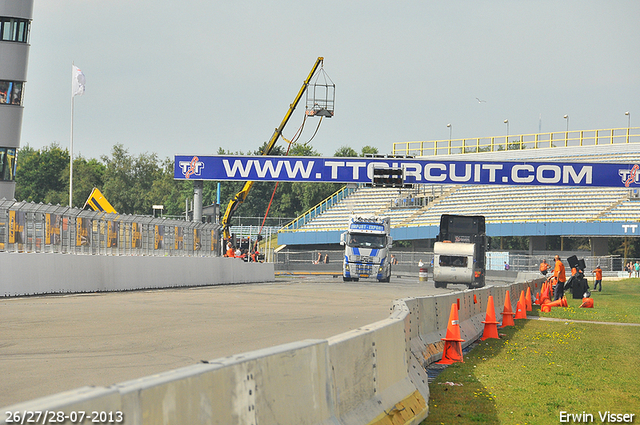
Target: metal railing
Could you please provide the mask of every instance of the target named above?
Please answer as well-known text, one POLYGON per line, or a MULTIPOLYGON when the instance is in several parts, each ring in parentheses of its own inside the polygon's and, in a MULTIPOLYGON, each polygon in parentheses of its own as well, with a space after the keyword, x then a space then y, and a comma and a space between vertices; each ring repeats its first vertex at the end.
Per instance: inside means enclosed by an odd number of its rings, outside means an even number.
POLYGON ((0 200, 0 251, 34 253, 45 253, 49 252, 94 255, 194 256, 220 256, 220 226, 216 224, 199 223, 137 215, 110 214, 60 206, 0 200))
MULTIPOLYGON (((504 271, 504 261, 509 264, 511 272, 538 272, 540 263, 543 258, 551 264, 551 270, 553 270, 553 258, 556 253, 552 252, 534 255, 504 252, 490 251, 486 253, 487 270, 504 271)), ((307 251, 283 251, 275 253, 273 262, 279 264, 304 264, 313 265, 320 257, 322 263, 327 255, 331 263, 341 263, 344 256, 344 250, 309 250, 307 251)), ((429 268, 434 267, 432 263, 434 256, 433 251, 406 251, 392 250, 391 252, 394 256, 398 265, 414 268, 417 274, 420 262, 429 268)), ((585 259, 586 269, 585 275, 591 276, 591 271, 598 265, 606 272, 623 271, 623 258, 616 256, 581 256, 578 252, 578 257, 585 259)), ((566 253, 559 252, 567 269, 566 253)), ((569 276, 570 270, 567 270, 569 276)))
POLYGON ((354 187, 349 187, 345 186, 315 206, 304 213, 294 220, 284 226, 279 230, 280 232, 295 231, 309 222, 322 213, 334 206, 347 197, 357 189, 354 187))
POLYGON ((430 156, 513 150, 581 146, 589 146, 630 143, 640 143, 640 127, 588 130, 568 131, 544 133, 472 138, 428 141, 398 142, 393 143, 393 154, 411 156, 430 156))

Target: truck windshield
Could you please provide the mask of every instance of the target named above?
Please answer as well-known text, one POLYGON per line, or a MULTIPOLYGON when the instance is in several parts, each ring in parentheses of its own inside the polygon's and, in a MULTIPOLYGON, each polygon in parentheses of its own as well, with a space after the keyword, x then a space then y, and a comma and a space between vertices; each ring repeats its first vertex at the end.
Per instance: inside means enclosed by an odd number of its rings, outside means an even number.
POLYGON ((373 248, 380 249, 385 247, 386 237, 385 235, 368 234, 358 233, 349 234, 348 243, 348 247, 373 248))
POLYGON ((468 262, 467 261, 467 257, 459 256, 454 256, 440 255, 439 262, 439 266, 452 267, 467 267, 468 262))

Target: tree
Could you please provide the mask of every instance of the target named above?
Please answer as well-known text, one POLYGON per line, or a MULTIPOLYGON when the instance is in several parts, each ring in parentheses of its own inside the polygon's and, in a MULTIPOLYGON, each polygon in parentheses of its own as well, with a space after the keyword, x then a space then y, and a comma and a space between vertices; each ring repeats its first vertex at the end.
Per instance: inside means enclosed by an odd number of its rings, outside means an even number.
POLYGON ((361 151, 361 156, 363 157, 368 154, 375 155, 379 154, 379 152, 377 148, 372 146, 367 145, 363 147, 361 151))
MULTIPOLYGON (((73 161, 73 198, 74 206, 82 207, 95 187, 102 190, 103 186, 103 181, 105 170, 105 165, 95 159, 88 160, 80 156, 73 161)), ((64 173, 64 180, 69 181, 69 169, 67 167, 64 173)))
POLYGON ((121 144, 117 144, 112 149, 111 157, 103 156, 102 159, 106 165, 104 176, 104 188, 103 193, 116 210, 121 213, 132 214, 151 214, 153 202, 152 195, 152 189, 156 180, 162 180, 163 170, 160 165, 156 154, 143 153, 136 158, 132 157, 121 144))
POLYGON ((336 150, 333 156, 338 157, 357 157, 358 153, 352 148, 348 146, 343 146, 336 150))
POLYGON ((310 144, 299 144, 297 143, 292 145, 291 149, 289 151, 289 156, 320 156, 320 153, 315 150, 310 144))
POLYGON ((68 203, 68 182, 69 154, 66 149, 62 150, 58 144, 52 143, 51 145, 36 151, 27 145, 19 150, 16 174, 16 187, 15 196, 18 200, 58 204, 68 203))

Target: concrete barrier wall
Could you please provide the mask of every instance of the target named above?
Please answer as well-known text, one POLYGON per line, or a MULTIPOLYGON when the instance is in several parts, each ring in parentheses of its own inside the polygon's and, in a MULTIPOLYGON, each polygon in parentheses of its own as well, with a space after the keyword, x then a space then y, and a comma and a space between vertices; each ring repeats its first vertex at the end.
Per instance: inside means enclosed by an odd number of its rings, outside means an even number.
POLYGON ((43 294, 133 290, 142 289, 199 286, 219 284, 264 282, 275 281, 273 263, 246 263, 237 259, 218 257, 159 257, 137 256, 102 256, 43 253, 16 253, 0 252, 0 268, 2 275, 0 282, 0 296, 17 296, 43 294))
MULTIPOLYGON (((521 291, 539 286, 539 281, 528 281, 501 287, 489 287, 478 290, 458 292, 439 296, 397 300, 388 319, 324 340, 307 340, 220 359, 104 388, 84 388, 7 407, 0 411, 61 411, 67 414, 77 410, 90 411, 122 412, 125 424, 235 424, 312 425, 417 424, 427 417, 429 392, 426 365, 442 357, 442 348, 452 304, 460 303, 459 317, 462 336, 467 346, 482 335, 488 297, 493 294, 497 320, 505 304, 497 302, 510 289, 513 310, 521 291)), ((6 423, 6 414, 0 417, 0 424, 6 423)))

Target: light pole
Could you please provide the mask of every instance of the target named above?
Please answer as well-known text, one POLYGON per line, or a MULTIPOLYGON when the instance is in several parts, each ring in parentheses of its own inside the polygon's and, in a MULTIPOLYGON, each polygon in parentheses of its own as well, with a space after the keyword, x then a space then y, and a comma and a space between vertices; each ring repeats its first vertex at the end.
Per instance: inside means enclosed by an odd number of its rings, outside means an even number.
POLYGON ((452 127, 451 123, 449 123, 446 125, 449 129, 449 141, 451 144, 452 136, 452 127))
POLYGON ((508 146, 509 128, 509 123, 508 119, 505 119, 504 122, 506 125, 506 131, 505 146, 505 150, 508 150, 508 146))
POLYGON ((629 143, 630 129, 630 112, 628 111, 626 111, 625 114, 628 118, 627 136, 627 143, 629 143))
POLYGON ((566 119, 566 125, 565 142, 565 147, 568 146, 568 136, 569 120, 569 116, 565 114, 563 118, 566 119))

